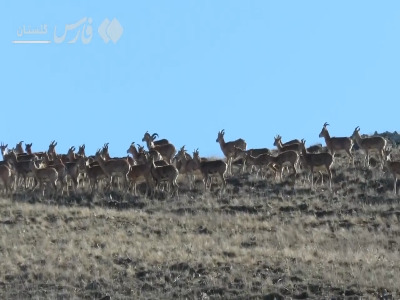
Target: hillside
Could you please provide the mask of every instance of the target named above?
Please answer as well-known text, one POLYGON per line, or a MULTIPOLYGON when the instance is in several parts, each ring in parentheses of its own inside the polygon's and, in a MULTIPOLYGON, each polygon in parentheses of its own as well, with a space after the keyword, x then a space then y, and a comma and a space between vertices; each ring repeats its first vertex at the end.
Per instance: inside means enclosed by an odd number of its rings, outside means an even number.
POLYGON ((83 190, 73 196, 44 199, 31 192, 18 193, 11 199, 0 199, 1 244, 0 297, 4 299, 34 298, 39 299, 168 299, 176 298, 211 299, 396 299, 400 296, 399 280, 400 218, 399 196, 393 195, 393 179, 386 169, 362 167, 361 154, 357 153, 355 166, 348 166, 346 160, 338 156, 335 161, 332 192, 319 182, 312 191, 303 171, 295 177, 286 175, 283 182, 276 181, 270 173, 263 179, 247 172, 240 174, 236 166, 234 176, 229 177, 226 194, 220 195, 218 186, 214 185, 211 192, 203 193, 201 180, 197 177, 195 190, 188 191, 185 177, 179 179, 180 191, 179 199, 161 196, 154 200, 115 192, 91 195, 83 190))

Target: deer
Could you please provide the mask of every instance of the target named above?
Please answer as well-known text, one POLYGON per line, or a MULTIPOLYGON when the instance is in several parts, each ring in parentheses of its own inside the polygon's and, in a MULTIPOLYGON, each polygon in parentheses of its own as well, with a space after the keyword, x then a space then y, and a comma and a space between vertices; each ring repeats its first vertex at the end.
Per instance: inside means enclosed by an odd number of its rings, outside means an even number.
POLYGON ((50 144, 47 152, 49 159, 52 160, 56 159, 57 155, 55 149, 55 148, 57 144, 57 141, 56 143, 54 139, 50 144))
POLYGON ((281 137, 282 136, 278 135, 274 138, 274 143, 273 145, 277 147, 279 153, 284 152, 290 150, 297 151, 295 152, 299 152, 301 151, 300 146, 300 142, 301 141, 297 142, 299 140, 293 140, 288 142, 284 144, 282 144, 281 137))
POLYGON ((266 166, 270 167, 274 172, 276 176, 277 169, 273 166, 275 165, 268 163, 265 164, 262 158, 267 154, 271 154, 270 150, 266 148, 255 149, 243 150, 240 148, 235 147, 235 155, 236 157, 240 157, 244 160, 246 165, 250 166, 250 172, 252 172, 254 167, 259 167, 256 171, 256 177, 258 177, 258 173, 263 170, 263 167, 266 166))
MULTIPOLYGON (((86 158, 85 148, 85 144, 81 144, 83 145, 80 145, 76 154, 74 153, 73 155, 69 154, 69 160, 70 162, 65 163, 67 169, 67 173, 69 174, 74 185, 75 185, 74 179, 73 177, 76 171, 72 170, 76 168, 73 166, 69 167, 70 163, 73 164, 78 164, 78 172, 76 188, 78 186, 80 182, 85 182, 83 181, 85 174, 84 170, 85 168, 80 163, 82 158, 86 158), (74 160, 73 162, 70 160, 74 160), (70 168, 71 170, 70 172, 69 170, 70 168)), ((75 146, 73 150, 74 152, 75 150, 75 146)))
POLYGON ((69 196, 69 184, 67 180, 67 179, 71 179, 73 189, 76 194, 76 192, 77 188, 79 183, 78 184, 78 179, 82 169, 80 162, 81 159, 85 157, 81 155, 76 153, 75 152, 75 147, 74 146, 70 147, 67 153, 67 161, 63 163, 61 160, 61 162, 65 167, 65 179, 67 182, 67 192, 69 196))
POLYGON ((32 171, 36 179, 37 183, 35 187, 33 189, 34 192, 38 186, 42 189, 42 193, 44 197, 45 193, 45 188, 44 183, 51 185, 53 189, 55 194, 57 193, 57 186, 56 184, 59 177, 57 172, 55 168, 51 167, 38 168, 35 162, 30 160, 29 164, 32 171))
POLYGON ((81 144, 83 145, 80 145, 77 153, 78 157, 86 157, 85 150, 85 144, 81 144))
POLYGON ((7 146, 8 148, 8 144, 4 144, 2 141, 0 145, 0 149, 3 159, 4 161, 5 159, 6 154, 7 156, 8 151, 7 146))
POLYGON ((32 145, 34 144, 30 143, 30 144, 25 143, 25 150, 27 155, 32 155, 32 156, 34 155, 41 159, 42 159, 45 153, 46 152, 37 152, 33 153, 32 150, 32 145))
POLYGON ((386 160, 385 159, 385 164, 388 170, 393 177, 394 181, 394 187, 393 191, 396 196, 397 194, 397 181, 400 177, 400 161, 393 161, 391 157, 391 152, 392 150, 388 148, 386 148, 385 150, 384 148, 384 153, 386 160))
MULTIPOLYGON (((234 141, 226 142, 225 143, 224 136, 225 132, 224 129, 220 131, 219 130, 218 135, 216 140, 220 145, 220 147, 223 153, 227 160, 228 172, 231 176, 232 174, 232 162, 235 157, 235 147, 244 150, 246 150, 247 146, 247 143, 242 139, 241 138, 234 141)), ((243 171, 245 167, 245 164, 243 164, 243 171)))
POLYGON ((148 132, 146 132, 142 140, 142 141, 146 142, 149 151, 151 150, 155 150, 159 152, 165 161, 167 161, 170 165, 172 162, 172 160, 176 152, 175 146, 174 145, 170 143, 157 145, 154 143, 153 139, 148 132))
POLYGON ((101 151, 100 149, 96 152, 95 157, 96 161, 98 162, 101 168, 110 181, 111 186, 113 177, 118 177, 122 179, 122 183, 124 188, 126 188, 127 184, 127 175, 130 169, 130 165, 126 159, 111 159, 107 161, 101 156, 101 151))
POLYGON ((128 181, 129 183, 133 184, 133 192, 135 196, 137 195, 137 191, 136 187, 137 185, 138 179, 143 178, 145 179, 146 185, 146 190, 145 195, 148 195, 148 191, 153 179, 152 178, 151 170, 153 162, 152 161, 153 157, 151 157, 148 155, 144 154, 144 159, 146 160, 142 163, 136 165, 132 165, 127 175, 128 181))
POLYGON ((93 196, 96 186, 98 187, 99 185, 99 181, 102 179, 106 179, 107 177, 102 168, 98 164, 94 165, 91 166, 88 159, 83 157, 81 157, 78 162, 79 166, 81 170, 83 169, 89 181, 89 185, 91 190, 91 193, 93 196))
POLYGON ((314 144, 316 145, 312 145, 306 148, 307 152, 310 153, 319 153, 323 151, 323 149, 322 144, 314 144))
POLYGON ((155 165, 154 157, 150 157, 149 159, 151 160, 151 165, 150 172, 153 178, 155 185, 154 189, 152 194, 154 195, 156 190, 160 190, 160 184, 163 182, 167 182, 168 184, 172 189, 172 195, 180 196, 178 194, 178 189, 179 187, 177 183, 177 179, 179 174, 179 172, 176 167, 172 165, 158 166, 155 165))
POLYGON ((180 174, 186 174, 189 184, 189 189, 193 189, 195 181, 195 176, 194 172, 199 168, 198 162, 187 153, 184 145, 178 152, 176 156, 177 164, 178 166, 178 162, 180 166, 179 170, 180 174))
POLYGON ((210 183, 210 190, 211 188, 211 176, 217 174, 220 178, 222 183, 222 187, 221 191, 225 191, 226 187, 226 181, 225 177, 228 169, 227 163, 222 160, 206 160, 208 161, 201 160, 198 149, 196 149, 193 154, 193 158, 195 162, 196 162, 203 177, 204 189, 205 193, 207 190, 207 186, 209 181, 210 183))
POLYGON ((327 127, 329 124, 325 122, 319 136, 321 139, 322 137, 325 139, 326 145, 330 153, 334 156, 336 152, 341 151, 345 151, 349 157, 349 162, 351 161, 354 166, 354 158, 351 152, 353 145, 353 140, 349 137, 330 137, 327 127))
POLYGON ((9 165, 0 165, 0 180, 1 180, 3 184, 5 189, 6 195, 10 195, 11 193, 12 187, 11 189, 12 183, 12 171, 9 165))
POLYGON ((75 146, 71 146, 68 150, 67 154, 68 162, 77 162, 79 160, 80 156, 77 154, 75 152, 76 149, 75 146))
POLYGON ((185 166, 183 160, 189 161, 193 159, 191 155, 184 149, 185 147, 184 145, 173 158, 173 163, 175 163, 175 165, 180 173, 184 173, 185 171, 185 166))
POLYGON ((170 143, 167 139, 155 140, 159 135, 156 133, 152 134, 151 136, 148 131, 145 134, 145 136, 149 136, 153 142, 155 146, 156 145, 161 145, 170 144, 170 143))
POLYGON ((135 162, 135 163, 140 164, 145 164, 147 160, 144 152, 140 152, 136 149, 135 142, 132 142, 128 149, 127 150, 127 154, 131 154, 135 162))
MULTIPOLYGON (((314 171, 320 170, 322 169, 326 171, 328 175, 329 179, 329 185, 330 191, 332 188, 332 174, 331 169, 333 164, 334 158, 332 154, 326 152, 324 153, 308 153, 305 146, 306 140, 302 139, 300 144, 302 153, 301 159, 304 167, 310 170, 311 174, 311 189, 313 189, 314 175, 314 171)), ((323 179, 321 183, 323 185, 323 179)))
POLYGON ((112 159, 114 160, 127 160, 130 165, 134 164, 134 163, 133 159, 129 156, 123 157, 115 157, 111 158, 110 154, 109 153, 109 149, 108 147, 109 143, 105 143, 101 151, 101 154, 105 161, 108 161, 112 159))
POLYGON ((26 160, 20 160, 16 153, 14 151, 10 151, 7 155, 6 153, 5 159, 15 173, 15 189, 19 185, 23 184, 23 188, 27 190, 29 183, 28 179, 33 177, 33 175, 32 171, 30 167, 30 162, 35 158, 33 158, 26 160))
MULTIPOLYGON (((58 181, 60 185, 61 190, 61 194, 63 194, 66 181, 67 172, 66 167, 62 160, 60 160, 62 159, 57 157, 52 160, 50 158, 48 153, 47 152, 44 156, 44 160, 43 161, 47 167, 51 167, 55 169, 57 171, 58 177, 58 181)), ((67 193, 69 193, 68 190, 67 193)))
POLYGON ((18 155, 22 155, 26 154, 24 150, 23 149, 22 145, 23 141, 19 141, 21 142, 17 143, 14 151, 18 157, 18 155))
POLYGON ((19 161, 20 160, 30 160, 37 156, 34 154, 25 152, 22 146, 23 141, 20 141, 20 142, 16 144, 16 146, 13 151, 16 155, 19 161))
POLYGON ((143 148, 145 147, 141 145, 138 145, 138 151, 139 155, 143 156, 144 154, 146 157, 147 153, 150 157, 154 157, 155 164, 158 166, 169 164, 168 162, 164 160, 162 155, 156 150, 155 149, 151 149, 147 151, 143 148))
POLYGON ((267 162, 265 163, 270 164, 272 164, 276 168, 280 175, 280 179, 282 182, 283 178, 283 170, 285 166, 292 167, 296 176, 297 172, 297 168, 299 161, 299 153, 293 150, 287 150, 289 151, 282 152, 277 155, 278 156, 274 156, 267 154, 262 154, 262 155, 267 162))
POLYGON ((370 151, 377 151, 381 161, 381 165, 383 168, 385 157, 385 150, 387 143, 386 139, 382 137, 378 136, 368 137, 362 138, 359 132, 361 127, 357 126, 354 131, 351 137, 351 138, 355 139, 356 142, 360 149, 362 149, 365 153, 365 166, 369 168, 369 155, 370 151))
POLYGON ((290 145, 293 144, 300 144, 301 141, 297 139, 292 139, 294 140, 291 140, 282 144, 284 146, 290 145))

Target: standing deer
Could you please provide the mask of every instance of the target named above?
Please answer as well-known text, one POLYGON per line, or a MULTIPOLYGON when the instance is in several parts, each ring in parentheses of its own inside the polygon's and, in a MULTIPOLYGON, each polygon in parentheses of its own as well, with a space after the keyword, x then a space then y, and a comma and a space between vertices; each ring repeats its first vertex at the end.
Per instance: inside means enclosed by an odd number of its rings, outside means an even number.
POLYGON ((335 153, 339 151, 345 151, 349 157, 349 162, 351 161, 353 165, 354 163, 354 158, 351 152, 353 145, 353 140, 349 137, 330 137, 327 127, 329 124, 325 122, 321 131, 319 135, 320 139, 322 137, 325 139, 326 145, 330 153, 331 153, 333 157, 335 153))
MULTIPOLYGON (((235 157, 236 150, 235 147, 244 150, 246 150, 247 146, 247 143, 242 139, 241 138, 234 141, 226 142, 225 143, 224 136, 225 132, 224 129, 220 131, 219 130, 218 135, 216 140, 220 145, 221 149, 227 160, 228 172, 231 176, 232 174, 232 162, 235 157)), ((243 171, 244 169, 245 165, 243 163, 243 171)))

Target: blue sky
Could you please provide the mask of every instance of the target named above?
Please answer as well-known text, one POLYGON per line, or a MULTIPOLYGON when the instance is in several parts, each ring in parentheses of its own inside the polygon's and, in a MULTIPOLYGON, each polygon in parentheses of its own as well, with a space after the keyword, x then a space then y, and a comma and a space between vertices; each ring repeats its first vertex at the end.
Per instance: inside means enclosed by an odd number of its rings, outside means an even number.
POLYGON ((241 138, 246 140, 249 148, 266 147, 273 148, 274 135, 280 134, 283 141, 295 138, 305 138, 308 144, 325 143, 318 135, 325 120, 329 123, 331 136, 350 136, 357 125, 363 133, 398 130, 400 89, 400 1, 172 1, 119 1, 2 1, 0 5, 1 119, 0 141, 12 146, 21 140, 31 144, 34 151, 46 150, 51 140, 57 140, 57 153, 66 153, 69 147, 85 143, 87 154, 92 154, 108 141, 111 156, 123 156, 132 141, 143 145, 141 139, 147 130, 173 142, 177 148, 185 145, 190 152, 198 147, 202 156, 223 156, 216 141, 218 130, 225 129, 226 141, 241 138), (124 30, 118 41, 105 43, 97 30, 106 18, 110 21, 116 19, 124 30), (92 20, 69 32, 62 43, 54 43, 54 35, 61 37, 67 25, 74 24, 86 17, 92 20), (92 39, 86 45, 79 34, 76 43, 69 43, 83 26, 92 27, 92 39), (47 24, 47 32, 40 35, 28 32, 18 37, 24 26, 33 30, 47 24), (13 40, 49 40, 50 44, 14 44, 13 40))

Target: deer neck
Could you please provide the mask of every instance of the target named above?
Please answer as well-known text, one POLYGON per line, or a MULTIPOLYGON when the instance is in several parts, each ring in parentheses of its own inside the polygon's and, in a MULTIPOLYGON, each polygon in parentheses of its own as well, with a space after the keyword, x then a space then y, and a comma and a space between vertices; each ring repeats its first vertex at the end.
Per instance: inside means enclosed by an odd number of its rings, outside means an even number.
POLYGON ((326 144, 326 145, 330 147, 331 143, 331 138, 329 133, 326 129, 326 131, 324 131, 323 137, 324 137, 326 144))
POLYGON ((100 156, 96 157, 96 160, 101 168, 104 170, 106 169, 105 162, 105 160, 99 155, 100 156))
POLYGON ((283 145, 280 139, 278 140, 277 141, 277 147, 278 149, 282 149, 283 147, 283 145))
POLYGON ((5 155, 6 157, 7 153, 6 149, 1 149, 1 153, 2 153, 3 160, 5 160, 5 155))
POLYGON ((135 160, 137 160, 139 156, 136 148, 135 147, 131 147, 129 151, 132 155, 135 160))
POLYGON ((68 154, 68 158, 70 162, 73 162, 75 160, 75 156, 73 152, 70 151, 68 154))
POLYGON ((302 145, 301 150, 301 152, 304 158, 306 157, 307 153, 305 146, 306 145, 302 145))
POLYGON ((17 154, 23 154, 24 152, 21 145, 18 145, 15 150, 17 154))
POLYGON ((200 166, 201 161, 199 156, 197 155, 196 154, 193 158, 194 161, 197 167, 201 167, 200 166))
POLYGON ((359 133, 358 131, 357 131, 354 136, 356 141, 359 146, 361 146, 362 141, 363 139, 359 133))
POLYGON ((189 160, 187 158, 184 152, 182 156, 181 155, 181 160, 184 165, 186 165, 189 160))

